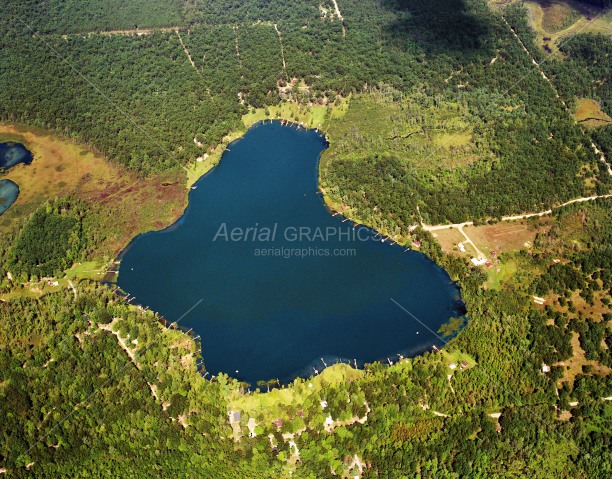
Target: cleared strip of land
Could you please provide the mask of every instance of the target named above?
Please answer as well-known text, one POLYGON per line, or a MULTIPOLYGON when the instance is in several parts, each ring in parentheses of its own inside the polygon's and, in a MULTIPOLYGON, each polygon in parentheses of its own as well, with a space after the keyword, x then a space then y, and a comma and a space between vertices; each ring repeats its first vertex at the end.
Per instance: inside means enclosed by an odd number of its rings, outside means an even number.
MULTIPOLYGON (((588 197, 584 197, 571 200, 561 204, 551 209, 535 213, 522 214, 502 217, 500 221, 513 221, 517 220, 543 216, 552 214, 553 210, 558 209, 571 204, 576 203, 590 201, 600 198, 611 198, 612 194, 608 194, 606 195, 596 195, 588 197)), ((421 224, 422 228, 427 231, 434 231, 455 228, 462 228, 466 226, 474 225, 474 221, 469 221, 461 223, 442 225, 429 225, 421 224)))

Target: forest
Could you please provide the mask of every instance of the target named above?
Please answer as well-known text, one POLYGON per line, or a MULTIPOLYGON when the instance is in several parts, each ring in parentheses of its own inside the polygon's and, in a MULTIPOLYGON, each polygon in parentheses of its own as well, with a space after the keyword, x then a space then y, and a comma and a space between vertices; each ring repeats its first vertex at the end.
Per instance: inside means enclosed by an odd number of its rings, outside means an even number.
MULTIPOLYGON (((46 128, 85 143, 112 161, 120 162, 143 174, 181 168, 218 145, 228 133, 243 128, 240 117, 250 109, 276 105, 283 99, 307 105, 331 105, 337 97, 351 97, 348 118, 327 128, 332 147, 324 156, 321 177, 333 202, 345 206, 370 225, 377 222, 373 209, 383 218, 396 218, 397 229, 415 221, 418 206, 425 222, 436 223, 492 218, 518 212, 540 210, 574 197, 607 191, 612 180, 599 165, 584 134, 531 63, 501 17, 479 0, 463 0, 459 12, 451 0, 424 3, 412 1, 359 2, 350 0, 342 2, 342 19, 336 17, 332 1, 318 7, 318 2, 254 1, 240 2, 184 2, 193 19, 176 26, 179 30, 159 31, 144 35, 58 35, 29 29, 7 19, 29 5, 4 4, 2 48, 5 53, 0 64, 0 118, 46 128), (397 119, 422 131, 415 137, 409 129, 390 138, 363 131, 371 120, 392 136, 397 119), (376 110, 399 110, 395 116, 367 116, 376 110), (417 118, 425 97, 428 118, 417 118), (462 38, 448 37, 448 31, 461 32, 462 38)), ((589 87, 609 69, 605 38, 579 36, 562 46, 571 59, 547 62, 564 99, 585 93, 605 102, 610 86, 589 87), (587 73, 577 76, 583 84, 565 77, 578 69, 587 73)), ((530 42, 525 10, 513 5, 504 11, 511 26, 530 42)), ((593 135, 606 149, 611 141, 605 129, 593 135)))
POLYGON ((330 373, 311 380, 312 390, 304 379, 266 394, 251 390, 222 374, 211 380, 203 376, 199 345, 178 329, 167 329, 156 314, 127 304, 107 287, 84 281, 79 284, 76 298, 69 291, 3 303, 0 309, 0 406, 1 430, 0 463, 10 471, 10 477, 40 477, 94 474, 107 476, 200 475, 208 477, 287 477, 324 477, 357 471, 353 456, 364 464, 361 477, 506 477, 510 469, 516 477, 552 478, 605 477, 611 472, 609 412, 610 380, 586 364, 569 379, 563 363, 573 356, 572 335, 578 333, 581 349, 599 368, 612 366, 609 351, 612 340, 609 324, 612 313, 595 313, 606 300, 609 307, 612 201, 602 200, 590 204, 574 205, 556 211, 553 228, 540 232, 531 254, 513 253, 529 274, 507 281, 501 291, 483 289, 484 273, 461 259, 443 253, 435 240, 425 231, 416 232, 426 253, 441 264, 460 283, 470 318, 469 325, 442 350, 391 365, 374 363, 358 374, 346 372, 348 380, 336 380, 330 373), (470 358, 468 368, 448 375, 451 357, 470 358), (533 308, 530 297, 534 292, 554 299, 543 309, 533 308), (271 403, 265 398, 277 391, 300 400, 271 403), (243 407, 241 422, 230 427, 227 411, 243 407), (327 431, 324 427, 326 414, 348 423, 327 431), (292 436, 301 458, 295 463, 287 434, 292 436), (597 306, 587 313, 574 293, 597 306), (248 436, 247 418, 256 420, 255 436, 248 436), (351 417, 363 417, 366 422, 351 424, 351 417), (547 374, 541 373, 542 363, 552 366, 547 374), (327 402, 326 412, 321 412, 320 401, 327 402), (551 258, 563 258, 563 263, 552 263, 551 258))
POLYGON ((610 193, 612 182, 590 145, 592 140, 611 158, 612 126, 586 129, 571 116, 578 97, 594 98, 611 115, 609 37, 581 33, 559 44, 560 56, 546 60, 519 1, 498 10, 481 0, 337 0, 321 0, 7 1, 0 4, 0 120, 48 129, 146 177, 156 172, 178 172, 223 142, 226 134, 243 130, 242 114, 287 102, 327 107, 326 132, 331 145, 321 158, 320 182, 329 203, 349 217, 387 234, 408 236, 458 284, 468 312, 468 324, 441 349, 392 364, 373 363, 358 371, 340 364, 318 376, 288 384, 244 385, 222 373, 212 379, 206 370, 206 352, 173 321, 127 302, 113 287, 86 278, 51 293, 33 294, 27 283, 59 279, 72 266, 91 259, 98 243, 113 231, 100 231, 96 218, 127 214, 70 195, 49 199, 0 238, 0 369, 0 473, 10 477, 54 477, 375 478, 600 478, 612 476, 611 379, 612 201, 606 198, 553 210, 550 227, 540 228, 531 248, 504 254, 500 261, 518 265, 497 289, 487 286, 487 271, 445 252, 429 232, 410 226, 472 220, 482 224, 508 214, 544 210, 578 196, 610 193), (514 30, 553 83, 546 81, 513 35, 514 30), (348 100, 348 110, 340 117, 330 115, 340 100, 348 100), (242 413, 235 423, 227 419, 231 411, 242 413), (533 302, 534 295, 546 299, 541 307, 533 302))

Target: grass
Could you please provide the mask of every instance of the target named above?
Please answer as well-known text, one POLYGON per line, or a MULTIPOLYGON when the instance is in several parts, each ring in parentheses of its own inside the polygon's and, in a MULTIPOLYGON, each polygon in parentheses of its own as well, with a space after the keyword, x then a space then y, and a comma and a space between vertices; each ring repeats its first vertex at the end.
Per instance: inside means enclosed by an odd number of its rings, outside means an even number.
POLYGON ((243 394, 237 389, 231 390, 227 400, 229 410, 240 411, 246 416, 264 415, 266 423, 286 414, 286 406, 297 406, 305 403, 305 398, 322 390, 325 386, 342 383, 362 378, 364 371, 352 368, 348 365, 339 363, 326 368, 321 374, 306 381, 297 381, 289 387, 274 389, 267 393, 251 394, 243 394))
POLYGON ((279 105, 266 108, 253 109, 242 117, 243 123, 247 129, 258 122, 271 119, 284 120, 288 120, 303 124, 310 128, 318 128, 325 131, 333 119, 341 118, 348 111, 349 99, 340 99, 336 105, 324 106, 311 105, 306 106, 291 102, 283 102, 279 105))
POLYGON ((475 367, 477 363, 475 359, 469 355, 458 350, 447 351, 445 348, 438 353, 440 357, 442 362, 448 367, 449 374, 459 370, 462 360, 469 364, 462 370, 469 369, 475 367), (458 367, 455 369, 450 369, 449 365, 454 363, 458 367))
POLYGON ((259 122, 267 120, 286 120, 301 123, 311 128, 327 129, 331 121, 343 117, 348 109, 348 99, 340 99, 337 104, 330 106, 305 106, 290 102, 283 102, 279 105, 266 108, 252 109, 242 117, 244 128, 229 133, 216 148, 185 168, 187 176, 186 187, 190 188, 203 176, 219 163, 223 154, 231 142, 241 138, 249 128, 259 122))
POLYGON ((451 254, 463 255, 467 257, 472 257, 476 255, 476 253, 471 244, 467 243, 465 238, 457 228, 450 228, 434 231, 432 232, 432 236, 436 239, 446 253, 451 254), (466 253, 461 253, 457 246, 459 243, 463 243, 466 250, 466 253))
POLYGON ((537 34, 539 44, 548 46, 554 54, 558 53, 558 45, 566 37, 579 33, 601 33, 608 36, 612 35, 612 12, 605 12, 601 9, 582 3, 569 0, 563 1, 552 1, 546 4, 532 0, 524 2, 529 11, 529 21, 531 26, 537 34), (551 39, 545 41, 545 37, 551 39))
POLYGON ((542 27, 546 32, 554 33, 565 29, 569 27, 573 24, 580 18, 581 14, 567 2, 552 1, 549 3, 545 3, 541 4, 543 14, 542 17, 542 27))
POLYGON ((232 132, 225 136, 220 144, 211 152, 199 158, 193 163, 184 168, 187 174, 186 187, 189 189, 203 176, 215 167, 220 161, 223 154, 230 143, 242 137, 247 130, 241 130, 232 132))
POLYGON ((101 280, 107 269, 107 263, 100 260, 94 260, 73 265, 70 269, 66 271, 66 278, 73 281, 88 280, 101 280))
POLYGON ((496 290, 500 289, 501 285, 509 281, 511 277, 515 274, 518 268, 516 262, 512 259, 504 259, 492 268, 488 269, 488 279, 486 283, 486 288, 496 290))
POLYGON ((604 112, 602 111, 601 106, 598 102, 592 99, 584 98, 579 98, 574 115, 575 120, 590 128, 595 128, 612 123, 612 118, 604 112))
POLYGON ((344 116, 336 121, 329 137, 330 147, 322 156, 322 167, 337 157, 344 157, 344 152, 353 151, 353 158, 377 155, 395 157, 419 169, 430 171, 442 168, 447 171, 463 168, 477 162, 490 154, 485 147, 479 145, 479 138, 474 138, 472 133, 481 120, 470 114, 464 105, 449 101, 435 103, 429 98, 418 93, 403 96, 398 102, 387 90, 354 96, 350 102, 350 107, 344 116), (427 129, 421 125, 428 125, 427 129), (421 161, 426 157, 428 161, 421 161))
POLYGON ((551 219, 547 217, 539 217, 533 220, 525 220, 501 222, 496 224, 468 227, 465 231, 476 245, 480 249, 486 254, 495 251, 497 255, 506 252, 514 252, 529 247, 533 242, 537 233, 545 231, 549 228, 551 219))
POLYGON ((184 190, 184 175, 179 171, 155 175, 143 179, 120 165, 115 164, 89 150, 83 146, 58 137, 45 130, 10 124, 0 124, 0 139, 23 143, 33 154, 34 160, 31 165, 17 165, 4 176, 14 181, 20 186, 20 194, 16 202, 0 218, 0 232, 12 230, 37 208, 48 200, 61 196, 74 195, 91 206, 90 225, 98 230, 101 240, 92 256, 103 261, 119 253, 136 234, 155 229, 160 229, 176 221, 186 207, 186 196, 184 190))
MULTIPOLYGON (((548 230, 552 224, 552 219, 548 217, 539 217, 533 219, 467 227, 463 230, 475 244, 488 258, 493 264, 491 268, 486 268, 488 279, 485 286, 490 289, 499 289, 503 283, 508 281, 518 271, 518 265, 512 257, 507 255, 502 258, 499 256, 505 253, 510 254, 526 249, 530 249, 537 234, 548 230)), ((469 258, 473 257, 477 254, 471 244, 467 243, 465 237, 455 228, 433 231, 433 235, 446 253, 469 258), (457 245, 461 242, 467 251, 461 253, 457 245)))

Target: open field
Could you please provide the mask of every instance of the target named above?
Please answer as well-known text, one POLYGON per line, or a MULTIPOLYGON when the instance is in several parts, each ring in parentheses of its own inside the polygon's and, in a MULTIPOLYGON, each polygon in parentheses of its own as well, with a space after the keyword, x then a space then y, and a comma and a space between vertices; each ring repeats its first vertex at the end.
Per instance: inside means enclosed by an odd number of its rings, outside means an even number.
POLYGON ((499 289, 503 283, 516 273, 518 267, 515 260, 511 257, 499 257, 504 253, 511 253, 530 248, 537 234, 546 231, 551 227, 552 221, 550 217, 544 217, 504 222, 488 225, 463 227, 463 231, 474 244, 470 244, 458 228, 440 229, 431 232, 446 253, 470 258, 479 257, 476 247, 490 262, 492 267, 486 268, 488 279, 486 287, 490 289, 499 289), (460 242, 466 250, 462 253, 458 246, 460 242))
POLYGON ((601 33, 605 35, 612 35, 612 13, 606 13, 601 9, 582 3, 567 0, 563 1, 552 0, 544 2, 526 1, 525 4, 529 10, 529 16, 530 24, 538 36, 538 42, 542 48, 545 44, 553 53, 558 53, 558 44, 566 37, 579 33, 601 33))
POLYGON ((0 231, 10 230, 47 200, 74 194, 92 207, 93 224, 99 225, 98 244, 94 256, 112 257, 124 248, 134 236, 145 231, 162 228, 174 222, 182 213, 187 202, 184 187, 184 175, 179 172, 171 172, 142 179, 135 174, 99 156, 82 146, 55 136, 46 131, 17 125, 0 124, 0 141, 13 141, 22 143, 33 153, 34 161, 30 166, 19 165, 11 169, 4 177, 14 181, 20 186, 20 195, 16 202, 0 219, 0 231))
MULTIPOLYGON (((550 225, 550 217, 537 217, 533 219, 502 222, 490 225, 474 226, 467 226, 463 228, 464 233, 473 241, 475 246, 488 257, 494 252, 497 256, 505 252, 513 252, 529 247, 538 232, 545 231, 550 225)), ((474 249, 466 240, 465 236, 456 228, 433 230, 432 235, 436 238, 445 252, 465 255, 471 257, 477 253, 474 249), (458 247, 459 242, 464 245, 466 252, 461 254, 458 247)))
POLYGON ((529 248, 535 237, 538 232, 544 231, 550 226, 550 218, 546 217, 540 217, 530 220, 523 220, 515 222, 505 222, 491 225, 475 226, 463 229, 475 243, 477 247, 487 254, 490 254, 493 250, 498 255, 505 252, 514 252, 525 248, 529 248))
POLYGON ((576 121, 588 127, 593 128, 600 127, 612 123, 612 118, 601 110, 601 105, 593 99, 581 98, 578 102, 574 116, 576 121))
POLYGON ((471 257, 475 256, 476 252, 471 244, 466 244, 465 238, 457 228, 451 228, 432 232, 432 235, 439 243, 444 251, 448 254, 452 254, 465 255, 471 257), (460 243, 464 244, 466 252, 462 254, 457 245, 460 243))
POLYGON ((238 390, 231 391, 228 398, 228 410, 240 411, 246 416, 265 416, 264 421, 268 422, 282 416, 287 406, 297 406, 305 403, 305 398, 311 395, 323 390, 325 385, 341 384, 361 378, 364 374, 363 370, 355 369, 348 365, 340 363, 326 368, 322 373, 306 381, 294 384, 291 388, 276 388, 265 394, 243 394, 238 390))

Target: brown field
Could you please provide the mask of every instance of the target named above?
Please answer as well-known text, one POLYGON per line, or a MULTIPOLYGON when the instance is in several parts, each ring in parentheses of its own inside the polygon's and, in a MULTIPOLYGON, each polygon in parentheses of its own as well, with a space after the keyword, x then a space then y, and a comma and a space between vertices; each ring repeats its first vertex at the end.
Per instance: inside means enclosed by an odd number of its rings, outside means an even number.
POLYGON ((465 238, 458 229, 454 228, 449 229, 438 230, 431 233, 434 238, 438 241, 444 251, 449 254, 465 255, 471 257, 475 256, 476 252, 470 244, 465 244, 466 242, 465 238), (461 253, 456 245, 461 242, 464 243, 466 249, 466 253, 461 253))
POLYGON ((47 131, 18 125, 0 124, 0 141, 13 141, 22 143, 34 154, 34 161, 30 166, 18 165, 2 177, 15 181, 20 187, 19 199, 0 217, 0 231, 9 231, 47 200, 73 194, 92 206, 92 213, 97 218, 91 223, 99 225, 99 245, 94 255, 109 257, 116 255, 137 234, 154 229, 160 229, 174 222, 182 213, 186 205, 185 177, 183 172, 174 172, 151 176, 143 180, 134 173, 95 154, 83 146, 57 137, 47 131))
POLYGON ((594 100, 586 98, 580 98, 578 102, 574 116, 576 121, 590 128, 594 128, 606 125, 612 123, 612 118, 601 110, 601 105, 594 100))
MULTIPOLYGON (((493 251, 498 255, 504 252, 513 252, 530 247, 537 233, 544 231, 550 226, 550 217, 539 217, 534 219, 528 220, 501 222, 496 224, 479 226, 468 226, 463 229, 468 236, 483 253, 488 255, 493 251)), ((456 245, 460 242, 464 243, 466 250, 465 256, 475 256, 475 251, 470 244, 466 244, 465 238, 457 228, 433 231, 432 235, 436 238, 445 252, 450 253, 461 254, 456 245)))
POLYGON ((495 251, 497 255, 506 252, 512 252, 531 247, 537 233, 544 231, 550 226, 550 218, 546 217, 537 217, 537 219, 501 222, 491 225, 475 226, 464 228, 465 232, 481 251, 489 255, 491 251, 495 251))

